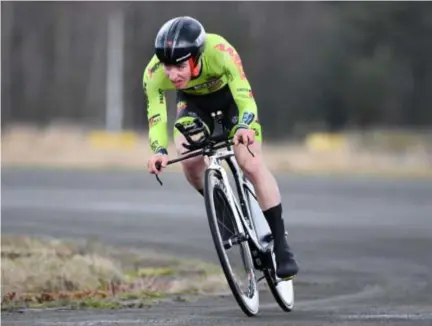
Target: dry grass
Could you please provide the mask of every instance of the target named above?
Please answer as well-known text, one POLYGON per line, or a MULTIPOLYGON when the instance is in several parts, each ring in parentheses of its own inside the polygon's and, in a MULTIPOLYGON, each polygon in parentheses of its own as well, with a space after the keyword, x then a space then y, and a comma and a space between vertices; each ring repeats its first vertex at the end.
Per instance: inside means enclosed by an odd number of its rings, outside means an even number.
POLYGON ((80 243, 48 238, 38 239, 22 236, 2 236, 1 260, 2 266, 2 310, 26 306, 49 306, 64 305, 80 307, 117 307, 123 305, 124 301, 134 299, 133 305, 149 304, 152 300, 168 296, 190 293, 212 293, 226 290, 227 286, 219 267, 201 262, 169 257, 152 252, 127 251, 109 247, 96 242, 88 241, 80 243))
MULTIPOLYGON (((387 136, 372 134, 363 136, 351 136, 347 146, 335 150, 321 151, 313 150, 299 143, 265 144, 264 149, 266 163, 272 171, 285 172, 367 172, 416 175, 423 176, 432 175, 432 149, 425 137, 417 135, 416 137, 396 135, 387 136)), ((142 169, 151 154, 149 148, 146 134, 138 134, 138 141, 134 146, 122 145, 117 145, 102 147, 94 147, 89 140, 88 133, 78 128, 68 127, 53 127, 42 129, 16 126, 5 131, 2 135, 2 166, 31 165, 65 167, 102 168, 107 167, 137 168, 142 169)), ((180 163, 169 167, 170 170, 179 171, 180 163)), ((175 153, 172 143, 168 151, 175 153)))

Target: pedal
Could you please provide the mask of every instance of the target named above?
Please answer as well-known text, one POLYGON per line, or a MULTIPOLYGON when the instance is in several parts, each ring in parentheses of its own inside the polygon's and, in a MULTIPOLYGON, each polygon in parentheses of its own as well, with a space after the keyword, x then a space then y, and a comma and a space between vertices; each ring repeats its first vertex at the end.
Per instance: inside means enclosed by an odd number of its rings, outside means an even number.
POLYGON ((225 250, 229 250, 233 245, 231 238, 230 239, 223 241, 223 245, 225 249, 225 250))
POLYGON ((248 240, 249 237, 246 234, 242 233, 237 236, 238 238, 238 243, 240 243, 248 240))
POLYGON ((234 245, 236 245, 247 240, 247 238, 242 232, 241 234, 235 235, 230 238, 227 240, 223 241, 224 248, 227 250, 229 249, 234 245))
POLYGON ((289 281, 293 280, 295 276, 294 276, 287 278, 282 279, 276 276, 275 277, 275 281, 276 285, 282 282, 289 281))
POLYGON ((262 243, 263 242, 269 243, 272 242, 273 238, 273 235, 270 233, 265 235, 261 238, 262 243))

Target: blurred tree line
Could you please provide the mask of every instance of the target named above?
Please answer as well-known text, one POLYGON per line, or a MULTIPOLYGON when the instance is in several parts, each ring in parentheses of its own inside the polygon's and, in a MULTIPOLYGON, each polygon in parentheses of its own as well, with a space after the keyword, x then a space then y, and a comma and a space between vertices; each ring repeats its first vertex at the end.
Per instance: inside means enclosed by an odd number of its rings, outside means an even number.
MULTIPOLYGON (((105 122, 107 62, 107 21, 112 10, 120 10, 125 14, 124 35, 124 128, 147 129, 144 95, 142 91, 142 72, 153 52, 153 41, 158 29, 165 21, 174 16, 190 15, 200 19, 208 31, 222 34, 236 47, 239 52, 255 94, 266 137, 273 138, 302 133, 306 130, 337 130, 374 127, 414 127, 431 126, 432 120, 432 3, 427 2, 169 2, 2 2, 2 126, 16 122, 29 122, 45 125, 58 121, 77 123, 91 127, 103 127, 105 122)), ((170 116, 174 115, 174 108, 169 108, 170 116)), ((172 104, 173 95, 168 95, 172 104)))

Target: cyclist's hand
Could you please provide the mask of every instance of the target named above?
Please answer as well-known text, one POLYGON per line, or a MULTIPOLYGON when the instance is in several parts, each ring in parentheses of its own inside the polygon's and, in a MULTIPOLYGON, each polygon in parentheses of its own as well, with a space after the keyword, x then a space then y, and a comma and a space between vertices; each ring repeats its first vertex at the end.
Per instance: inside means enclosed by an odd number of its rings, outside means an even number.
POLYGON ((251 129, 241 128, 239 128, 235 133, 233 140, 234 141, 234 145, 238 145, 240 143, 247 145, 253 144, 255 139, 255 131, 251 129))
POLYGON ((150 159, 148 163, 148 171, 152 174, 157 174, 161 173, 162 169, 166 167, 168 162, 168 155, 164 154, 154 154, 150 159), (160 169, 157 168, 160 167, 160 169))

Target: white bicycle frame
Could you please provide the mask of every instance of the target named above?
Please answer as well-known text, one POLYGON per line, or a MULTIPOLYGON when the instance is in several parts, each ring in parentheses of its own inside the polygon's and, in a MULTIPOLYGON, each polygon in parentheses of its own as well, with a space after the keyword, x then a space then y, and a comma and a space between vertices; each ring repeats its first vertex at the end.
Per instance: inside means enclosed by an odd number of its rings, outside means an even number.
POLYGON ((228 175, 224 167, 219 163, 226 158, 230 159, 238 173, 239 180, 241 187, 241 191, 244 191, 242 186, 246 185, 255 196, 255 192, 253 186, 249 181, 243 178, 243 173, 239 167, 237 162, 234 157, 233 159, 234 153, 232 149, 225 149, 216 152, 214 155, 208 155, 209 161, 207 169, 215 170, 220 173, 226 190, 229 204, 231 207, 240 233, 245 234, 245 229, 247 230, 247 234, 250 238, 258 250, 265 253, 266 248, 261 245, 257 236, 256 223, 253 219, 253 215, 249 211, 249 216, 254 226, 254 230, 249 226, 243 215, 240 205, 235 196, 229 182, 228 175))
MULTIPOLYGON (((251 241, 255 248, 249 248, 252 252, 252 258, 257 265, 261 265, 258 253, 265 254, 271 253, 271 259, 274 266, 270 268, 274 272, 276 264, 274 253, 272 249, 268 250, 272 245, 272 241, 266 236, 271 234, 270 229, 268 225, 257 200, 255 190, 250 181, 245 178, 242 170, 240 169, 230 145, 221 147, 216 145, 212 148, 201 147, 201 151, 193 153, 194 149, 188 148, 191 152, 182 157, 177 158, 168 162, 168 164, 172 164, 194 156, 202 155, 208 159, 207 165, 207 169, 216 171, 220 174, 228 202, 232 210, 238 230, 242 237, 241 241, 251 241), (224 160, 228 162, 236 180, 236 186, 242 195, 247 213, 250 220, 251 227, 245 217, 241 205, 235 196, 229 180, 227 170, 219 163, 224 160), (255 214, 258 210, 260 214, 255 214), (252 201, 249 196, 253 197, 252 201), (264 246, 261 241, 266 244, 264 246)), ((272 291, 280 306, 286 311, 291 311, 293 304, 293 286, 292 280, 284 281, 279 283, 280 280, 275 274, 269 284, 272 291), (282 298, 281 292, 285 292, 288 290, 289 294, 289 302, 284 298, 282 298), (286 283, 288 289, 284 288, 286 283), (284 302, 280 303, 282 299, 284 302)), ((265 275, 255 282, 253 282, 253 286, 262 279, 269 278, 265 275)), ((157 179, 161 185, 163 184, 156 174, 157 179)))

